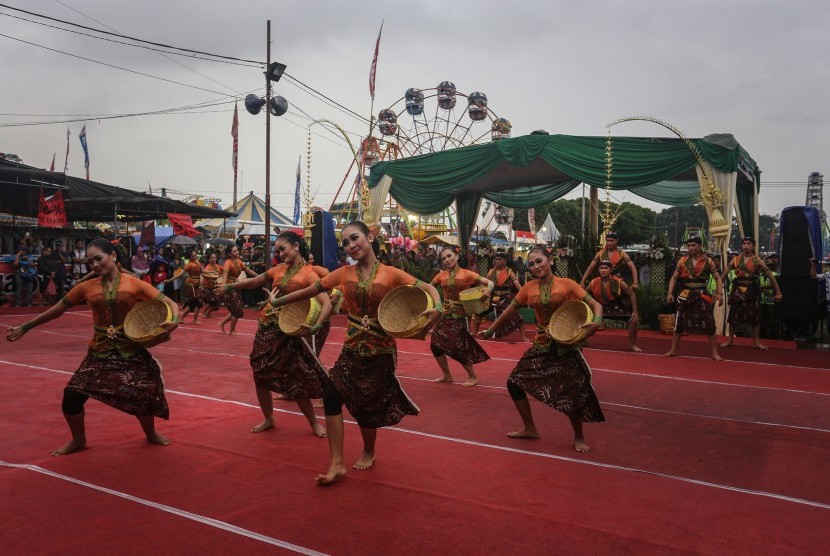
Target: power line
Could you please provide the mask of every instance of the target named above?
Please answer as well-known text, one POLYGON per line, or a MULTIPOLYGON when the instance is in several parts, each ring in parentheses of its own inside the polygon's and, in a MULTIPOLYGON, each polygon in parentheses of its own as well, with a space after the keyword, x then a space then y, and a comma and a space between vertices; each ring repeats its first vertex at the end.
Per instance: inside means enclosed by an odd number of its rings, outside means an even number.
POLYGON ((236 96, 193 85, 188 84, 173 80, 160 77, 100 61, 56 49, 7 35, 0 33, 0 37, 3 37, 33 46, 54 52, 113 68, 150 78, 198 90, 221 95, 227 97, 236 98, 236 96))
POLYGON ((0 4, 1 7, 14 11, 24 13, 31 16, 40 18, 102 34, 126 39, 167 49, 176 50, 239 62, 245 62, 263 66, 266 64, 261 61, 244 59, 222 55, 191 49, 164 44, 137 38, 122 34, 101 30, 37 13, 17 8, 4 4, 0 4))

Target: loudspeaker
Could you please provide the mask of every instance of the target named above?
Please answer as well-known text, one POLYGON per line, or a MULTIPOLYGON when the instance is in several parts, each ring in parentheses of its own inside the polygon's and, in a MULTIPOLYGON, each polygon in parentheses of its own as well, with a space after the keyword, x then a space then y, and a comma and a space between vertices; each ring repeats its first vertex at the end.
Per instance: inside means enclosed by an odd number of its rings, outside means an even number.
POLYGON ((314 221, 312 229, 312 238, 310 248, 310 252, 314 255, 315 264, 325 267, 332 272, 337 268, 339 263, 337 255, 338 254, 337 239, 335 233, 334 224, 331 213, 319 210, 314 212, 314 221))

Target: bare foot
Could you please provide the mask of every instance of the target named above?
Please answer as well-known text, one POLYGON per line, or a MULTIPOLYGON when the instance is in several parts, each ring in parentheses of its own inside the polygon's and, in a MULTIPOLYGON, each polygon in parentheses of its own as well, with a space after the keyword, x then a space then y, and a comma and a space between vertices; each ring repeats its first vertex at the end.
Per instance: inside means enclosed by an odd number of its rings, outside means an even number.
POLYGON ((203 324, 202 321, 196 320, 194 320, 192 324, 195 325, 201 325, 203 324))
POLYGON ((763 350, 767 350, 769 349, 768 346, 765 346, 761 344, 755 344, 754 347, 756 349, 763 350))
POLYGON ((720 345, 720 347, 731 347, 733 346, 733 342, 730 340, 720 345))
POLYGON ((271 419, 266 419, 261 423, 251 428, 251 433, 258 433, 275 427, 275 423, 272 417, 271 419))
POLYGON ((448 376, 444 376, 437 379, 432 380, 432 382, 437 383, 451 383, 453 382, 453 378, 451 376, 447 377, 448 376))
POLYGON ((312 426, 313 433, 320 438, 327 438, 327 432, 325 428, 319 423, 315 422, 312 426))
POLYGON ((50 454, 53 456, 58 456, 70 454, 70 453, 84 449, 86 446, 86 440, 78 442, 77 443, 74 439, 65 445, 55 450, 50 454))
POLYGON ((374 462, 374 453, 368 454, 366 452, 362 452, 361 456, 353 466, 354 469, 361 470, 366 470, 372 467, 374 462))
POLYGON ((329 485, 336 481, 337 479, 346 475, 346 468, 341 464, 335 464, 333 463, 326 474, 319 474, 315 479, 318 485, 329 485))
POLYGON ((715 354, 711 356, 714 361, 722 361, 723 359, 722 357, 717 354, 715 354))
POLYGON ((589 452, 590 450, 589 446, 585 443, 584 439, 575 439, 574 443, 574 447, 575 451, 585 453, 589 452))
MULTIPOLYGON (((238 334, 237 333, 234 329, 233 331, 230 331, 229 334, 230 336, 234 336, 238 334)), ((224 332, 224 329, 223 330, 224 332)))
POLYGON ((670 351, 666 353, 665 352, 664 357, 672 357, 676 355, 676 352, 674 351, 670 351))
POLYGON ((629 347, 629 349, 634 352, 642 352, 642 351, 638 346, 634 345, 629 347))
POLYGON ((220 328, 222 333, 224 334, 225 332, 225 326, 223 322, 219 322, 218 325, 220 328))
POLYGON ((166 446, 170 445, 170 440, 157 432, 150 433, 152 434, 147 435, 147 439, 150 443, 162 446, 166 446))
POLYGON ((507 433, 507 437, 512 438, 538 439, 539 437, 538 431, 534 429, 523 429, 521 430, 507 433))
POLYGON ((469 387, 477 385, 478 381, 477 375, 472 377, 468 377, 470 378, 462 384, 462 386, 469 387))

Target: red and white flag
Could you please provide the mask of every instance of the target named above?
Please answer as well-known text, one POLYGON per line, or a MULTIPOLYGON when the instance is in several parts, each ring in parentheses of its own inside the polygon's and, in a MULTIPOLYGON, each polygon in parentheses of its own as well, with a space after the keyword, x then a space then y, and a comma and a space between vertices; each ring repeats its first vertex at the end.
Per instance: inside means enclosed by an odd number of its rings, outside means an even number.
POLYGON ((50 172, 54 172, 55 167, 55 163, 56 153, 53 153, 53 160, 52 160, 50 168, 50 172))
POLYGON ((237 174, 238 160, 238 128, 239 124, 238 115, 238 105, 239 104, 235 103, 234 114, 232 123, 231 134, 233 138, 232 165, 234 172, 234 178, 236 179, 237 174))
POLYGON ((383 25, 383 21, 382 21, 374 52, 372 63, 370 68, 369 83, 370 94, 372 101, 374 101, 375 95, 375 82, 376 74, 377 62, 379 51, 379 45, 381 37, 383 25))

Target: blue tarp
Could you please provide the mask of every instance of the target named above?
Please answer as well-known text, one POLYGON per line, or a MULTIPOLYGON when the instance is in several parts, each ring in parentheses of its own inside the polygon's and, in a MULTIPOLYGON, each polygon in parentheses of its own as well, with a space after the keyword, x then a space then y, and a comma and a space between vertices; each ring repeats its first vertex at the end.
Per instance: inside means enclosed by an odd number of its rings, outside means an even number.
MULTIPOLYGON (((173 235, 173 226, 155 226, 155 247, 156 249, 166 243, 169 238, 173 235)), ((137 246, 141 236, 141 233, 130 234, 134 242, 137 246)))

